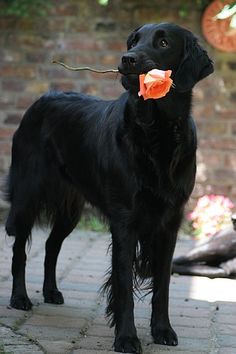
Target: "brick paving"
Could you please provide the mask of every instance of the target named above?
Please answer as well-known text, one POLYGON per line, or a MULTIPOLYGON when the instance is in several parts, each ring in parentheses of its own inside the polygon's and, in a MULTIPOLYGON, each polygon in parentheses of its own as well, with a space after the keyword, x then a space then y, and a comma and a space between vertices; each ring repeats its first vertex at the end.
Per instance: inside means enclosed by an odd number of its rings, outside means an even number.
MULTIPOLYGON (((58 305, 44 304, 42 294, 44 246, 47 235, 46 231, 34 230, 32 246, 28 254, 27 273, 27 285, 28 293, 34 305, 33 310, 29 312, 19 311, 8 307, 11 290, 11 247, 13 240, 5 235, 4 229, 0 227, 0 354, 6 353, 23 354, 45 353, 50 354, 112 354, 113 330, 109 328, 104 317, 105 307, 105 300, 99 294, 99 289, 103 282, 105 273, 109 265, 110 255, 107 251, 110 240, 109 235, 97 233, 76 231, 65 241, 59 258, 58 269, 59 286, 64 295, 65 305, 58 305)), ((175 347, 162 346, 153 344, 149 329, 150 311, 150 294, 141 300, 136 301, 135 315, 138 334, 142 342, 144 354, 164 353, 191 354, 215 353, 222 354, 236 354, 236 281, 231 279, 219 279, 211 280, 207 278, 193 277, 173 276, 171 281, 170 302, 171 321, 179 337, 179 345, 175 347)), ((180 240, 177 246, 176 253, 181 254, 191 247, 191 241, 185 240, 180 240)))

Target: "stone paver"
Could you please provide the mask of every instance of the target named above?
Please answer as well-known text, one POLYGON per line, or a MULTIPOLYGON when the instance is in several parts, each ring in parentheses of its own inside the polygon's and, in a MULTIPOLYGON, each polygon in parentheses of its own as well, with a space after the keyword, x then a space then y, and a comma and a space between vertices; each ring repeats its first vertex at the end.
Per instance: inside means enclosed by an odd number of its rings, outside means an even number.
MULTIPOLYGON (((34 230, 31 248, 28 254, 27 271, 27 285, 28 293, 34 305, 33 310, 29 312, 19 311, 8 307, 11 290, 11 254, 12 239, 5 236, 4 228, 0 228, 0 349, 0 353, 15 354, 39 353, 54 354, 111 354, 114 337, 113 330, 109 328, 104 317, 106 303, 99 293, 106 271, 109 267, 110 255, 107 251, 110 241, 109 235, 89 232, 83 232, 76 230, 64 243, 59 259, 57 274, 60 288, 63 292, 66 304, 59 306, 43 303, 42 291, 44 246, 47 235, 46 231, 34 230)), ((201 354, 206 353, 231 354, 236 353, 236 281, 231 279, 219 279, 211 280, 207 278, 174 276, 171 281, 170 294, 170 311, 171 321, 179 337, 179 345, 175 347, 167 347, 153 344, 149 329, 150 317, 150 295, 136 300, 135 317, 138 334, 142 342, 144 354, 165 353, 201 354)), ((191 247, 191 241, 180 240, 177 246, 176 253, 181 254, 191 247)))

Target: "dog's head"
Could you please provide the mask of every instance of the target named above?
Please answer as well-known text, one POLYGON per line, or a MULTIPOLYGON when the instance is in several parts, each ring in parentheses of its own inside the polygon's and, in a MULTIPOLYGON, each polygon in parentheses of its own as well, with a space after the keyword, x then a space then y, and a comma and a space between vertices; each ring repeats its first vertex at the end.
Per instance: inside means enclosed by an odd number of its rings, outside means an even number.
POLYGON ((155 68, 162 70, 172 70, 171 78, 173 79, 175 85, 175 89, 180 92, 190 91, 196 83, 213 72, 213 65, 206 52, 198 43, 197 38, 189 31, 175 24, 164 23, 160 24, 148 24, 138 28, 129 35, 127 42, 127 52, 122 56, 120 64, 118 68, 122 76, 122 85, 128 90, 139 91, 139 74, 144 74, 155 68))

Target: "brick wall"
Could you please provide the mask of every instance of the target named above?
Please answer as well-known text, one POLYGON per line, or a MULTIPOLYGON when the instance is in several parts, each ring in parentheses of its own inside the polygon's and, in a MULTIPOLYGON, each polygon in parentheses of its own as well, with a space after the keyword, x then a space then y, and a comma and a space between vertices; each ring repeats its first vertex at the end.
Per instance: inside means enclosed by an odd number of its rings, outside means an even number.
MULTIPOLYGON (((55 2, 47 17, 42 18, 18 19, 8 17, 0 18, 0 176, 3 177, 9 165, 12 135, 17 127, 24 111, 39 95, 48 90, 53 89, 82 91, 108 98, 117 97, 123 90, 119 81, 119 77, 113 74, 108 74, 103 76, 87 72, 78 73, 67 71, 50 63, 53 57, 72 65, 87 65, 103 68, 115 68, 120 58, 121 52, 125 50, 125 43, 128 33, 133 29, 143 23, 167 21, 174 22, 185 26, 197 34, 201 35, 200 23, 201 13, 196 6, 196 1, 189 0, 189 13, 185 19, 180 18, 178 11, 183 1, 179 0, 167 3, 163 0, 142 1, 138 0, 110 0, 108 7, 101 6, 94 0, 64 0, 55 2)), ((236 110, 235 106, 236 96, 236 61, 235 54, 227 54, 212 49, 203 41, 216 65, 216 73, 196 86, 195 91, 193 110, 198 128, 199 141, 198 160, 198 175, 193 197, 195 198, 205 193, 222 193, 236 201, 236 110)))

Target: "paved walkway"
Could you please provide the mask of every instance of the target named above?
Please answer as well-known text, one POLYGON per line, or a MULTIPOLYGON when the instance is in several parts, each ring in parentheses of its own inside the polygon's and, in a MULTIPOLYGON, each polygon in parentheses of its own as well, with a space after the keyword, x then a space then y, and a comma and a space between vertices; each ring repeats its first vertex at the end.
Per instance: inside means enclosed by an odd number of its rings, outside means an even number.
MULTIPOLYGON (((107 250, 109 243, 109 235, 89 232, 75 232, 65 241, 59 258, 58 271, 59 284, 65 299, 65 305, 52 305, 43 303, 42 293, 44 245, 47 233, 35 230, 33 234, 33 240, 28 259, 27 275, 28 293, 34 305, 33 310, 29 312, 19 311, 8 307, 11 285, 10 269, 11 265, 11 247, 12 239, 5 236, 4 229, 0 229, 0 353, 29 354, 37 353, 58 354, 112 354, 113 330, 108 327, 104 318, 105 300, 100 297, 98 291, 109 263, 110 256, 107 250)), ((144 354, 165 353, 201 354, 205 353, 236 354, 236 280, 220 279, 211 280, 206 278, 173 276, 171 281, 170 310, 172 323, 179 337, 179 345, 175 347, 167 347, 153 344, 149 331, 150 307, 150 296, 136 303, 136 322, 139 336, 143 345, 144 354)), ((190 241, 179 241, 176 252, 180 255, 191 246, 190 241)))

